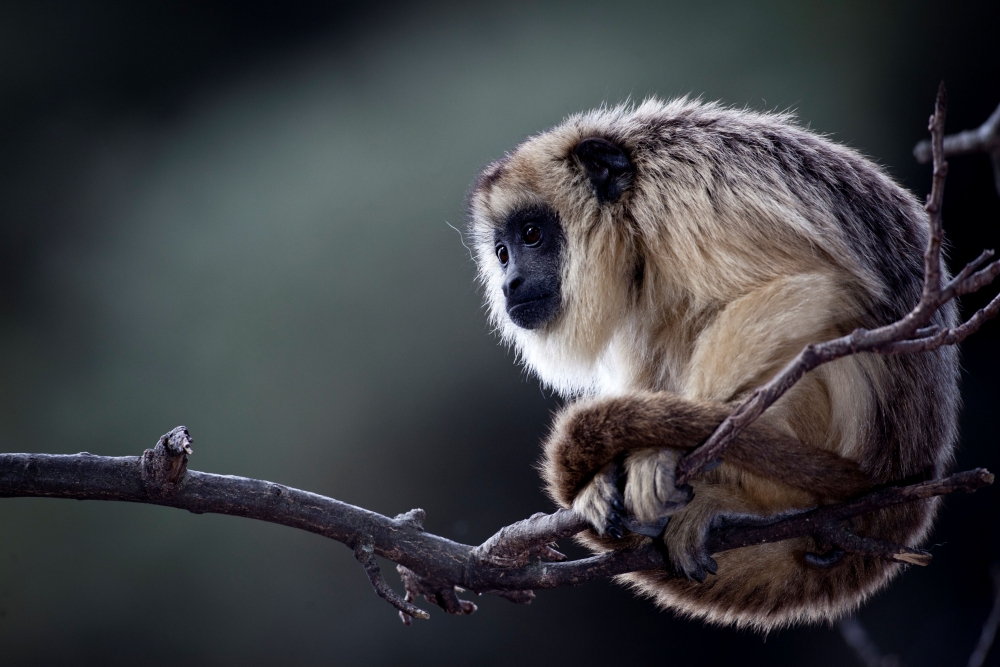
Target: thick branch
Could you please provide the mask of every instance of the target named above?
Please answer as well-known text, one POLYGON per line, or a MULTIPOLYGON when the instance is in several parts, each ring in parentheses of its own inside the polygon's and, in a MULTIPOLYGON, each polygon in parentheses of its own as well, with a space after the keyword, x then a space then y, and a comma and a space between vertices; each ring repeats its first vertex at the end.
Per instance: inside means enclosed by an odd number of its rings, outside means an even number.
MULTIPOLYGON (((475 606, 456 597, 456 586, 479 593, 494 593, 522 603, 531 600, 530 590, 580 584, 633 571, 670 567, 651 539, 642 546, 568 562, 546 562, 542 559, 564 559, 549 546, 553 541, 585 530, 587 522, 570 510, 538 515, 506 527, 478 547, 460 544, 422 530, 423 511, 416 510, 391 518, 319 495, 266 481, 186 470, 175 480, 164 472, 176 469, 188 457, 184 448, 172 448, 169 443, 186 443, 190 450, 190 435, 180 426, 140 457, 106 457, 90 455, 0 454, 0 497, 41 497, 138 502, 180 508, 196 513, 215 513, 251 518, 301 529, 334 539, 351 547, 371 579, 376 591, 406 616, 422 616, 412 603, 419 593, 453 613, 471 613, 475 606), (374 560, 375 553, 401 565, 408 594, 404 601, 387 586, 374 560)), ((880 490, 851 502, 824 507, 775 520, 767 525, 734 525, 712 531, 708 543, 713 553, 755 544, 777 541, 838 530, 843 520, 891 505, 958 491, 970 491, 992 482, 993 475, 982 469, 916 485, 880 490)), ((895 550, 870 555, 896 558, 907 549, 895 546, 895 550)))
POLYGON ((925 254, 925 277, 922 295, 915 307, 902 319, 874 330, 858 329, 845 336, 822 343, 809 345, 770 381, 754 390, 716 429, 702 445, 682 458, 677 466, 677 484, 684 484, 721 462, 724 452, 740 433, 789 390, 807 373, 828 362, 863 352, 894 354, 930 351, 945 345, 954 345, 975 331, 987 320, 996 316, 1000 310, 1000 295, 958 327, 946 328, 931 324, 935 314, 944 306, 958 296, 976 291, 992 282, 1000 273, 1000 261, 995 261, 980 269, 994 254, 987 250, 943 286, 941 252, 943 229, 941 214, 944 184, 948 166, 944 158, 944 127, 946 107, 946 96, 943 83, 939 89, 934 112, 929 121, 931 136, 930 149, 933 156, 933 173, 932 190, 925 207, 928 214, 929 230, 925 254))

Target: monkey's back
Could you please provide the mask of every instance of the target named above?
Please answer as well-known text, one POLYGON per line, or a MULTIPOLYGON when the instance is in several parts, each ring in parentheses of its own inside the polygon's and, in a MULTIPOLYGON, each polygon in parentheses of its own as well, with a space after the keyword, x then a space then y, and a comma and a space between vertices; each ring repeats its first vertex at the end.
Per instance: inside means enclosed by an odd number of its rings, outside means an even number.
MULTIPOLYGON (((714 173, 713 207, 724 206, 728 197, 754 189, 783 193, 756 197, 755 206, 779 203, 771 216, 833 221, 841 239, 825 248, 821 259, 855 277, 842 286, 854 311, 832 328, 837 335, 859 326, 871 329, 900 319, 917 304, 922 289, 928 218, 916 199, 860 155, 781 120, 714 108, 695 107, 690 114, 669 114, 649 125, 662 142, 647 141, 649 163, 657 161, 656 149, 673 155, 661 165, 661 173, 670 173, 677 153, 704 166, 700 173, 714 173)), ((950 463, 957 429, 959 367, 956 349, 947 346, 935 352, 887 356, 867 354, 833 363, 837 367, 813 372, 830 402, 829 429, 825 445, 857 461, 875 486, 915 482, 941 476, 950 463), (867 395, 865 414, 851 414, 850 401, 867 395), (840 387, 831 387, 836 373, 840 373, 840 387)), ((699 584, 658 572, 628 575, 622 578, 665 605, 708 621, 767 629, 797 622, 833 618, 858 605, 899 571, 900 564, 851 554, 827 570, 807 565, 803 554, 820 550, 812 538, 797 539, 718 553, 718 574, 699 584)), ((916 547, 927 535, 938 504, 936 499, 902 505, 857 518, 849 526, 855 533, 916 547)), ((782 408, 786 414, 812 410, 808 391, 790 398, 782 408)), ((935 324, 954 327, 957 309, 951 303, 935 316, 935 324)), ((809 231, 822 243, 833 229, 816 224, 809 231)), ((782 222, 765 218, 765 229, 782 222)), ((772 367, 780 368, 794 353, 772 367)))

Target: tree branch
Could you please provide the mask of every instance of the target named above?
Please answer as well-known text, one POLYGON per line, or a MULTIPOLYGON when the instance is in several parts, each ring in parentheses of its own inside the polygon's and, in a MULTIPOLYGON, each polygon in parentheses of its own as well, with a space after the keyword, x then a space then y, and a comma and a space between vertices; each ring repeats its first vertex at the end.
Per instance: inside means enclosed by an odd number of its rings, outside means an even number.
MULTIPOLYGON (((855 616, 843 618, 838 624, 843 639, 853 649, 860 660, 868 667, 903 667, 897 655, 883 655, 861 622, 855 616)), ((967 667, 982 667, 992 647, 1000 621, 1000 563, 995 563, 991 569, 994 599, 991 611, 983 625, 979 639, 967 662, 967 667)))
MULTIPOLYGON (((993 257, 993 251, 986 251, 942 286, 941 248, 943 241, 941 211, 946 173, 944 127, 946 111, 946 94, 943 82, 938 91, 934 113, 929 119, 930 147, 933 158, 933 176, 932 189, 925 206, 929 221, 928 241, 925 251, 925 279, 921 297, 914 309, 897 322, 872 330, 858 329, 845 336, 822 343, 809 345, 770 381, 754 390, 716 429, 704 443, 680 459, 677 468, 677 485, 685 484, 698 475, 712 469, 720 463, 726 450, 739 434, 810 371, 828 362, 863 352, 890 354, 924 352, 960 342, 1000 312, 1000 295, 958 327, 946 328, 932 324, 935 313, 958 296, 974 292, 991 283, 1000 273, 1000 260, 979 268, 993 257)), ((1000 120, 1000 108, 985 125, 995 133, 1000 120)))
MULTIPOLYGON (((998 194, 1000 194, 1000 105, 978 129, 964 131, 950 136, 944 137, 942 147, 944 157, 948 157, 973 153, 986 153, 990 155, 994 172, 995 184, 998 194)), ((913 150, 914 157, 921 163, 929 163, 933 158, 933 154, 931 141, 923 140, 916 145, 913 150)))
POLYGON ((983 626, 979 640, 967 663, 968 667, 982 667, 992 647, 1000 621, 1000 563, 995 563, 991 571, 994 587, 994 601, 992 609, 983 626))
MULTIPOLYGON (((990 153, 1000 147, 1000 105, 981 126, 974 130, 968 130, 944 137, 942 146, 945 157, 975 153, 990 153)), ((913 148, 913 155, 919 163, 926 164, 933 160, 932 141, 924 139, 913 148)))
MULTIPOLYGON (((998 194, 1000 194, 1000 106, 999 106, 978 129, 965 131, 943 138, 942 150, 945 157, 975 153, 986 153, 990 155, 994 174, 995 184, 998 194)), ((914 157, 921 163, 929 163, 933 158, 933 154, 931 141, 923 140, 916 145, 913 150, 914 157)))
MULTIPOLYGON (((420 595, 453 614, 474 613, 475 605, 457 596, 461 589, 498 595, 516 602, 530 602, 533 590, 579 584, 634 571, 671 567, 653 539, 645 539, 642 545, 568 562, 550 544, 589 528, 585 520, 569 509, 535 516, 505 527, 478 547, 463 544, 423 531, 423 510, 414 510, 391 518, 323 496, 266 481, 186 470, 192 439, 185 427, 176 427, 140 457, 107 457, 91 455, 0 454, 0 497, 38 497, 139 502, 185 509, 197 514, 212 513, 251 518, 309 531, 349 545, 366 571, 377 593, 400 611, 404 621, 428 615, 412 604, 420 595), (407 592, 404 600, 387 585, 375 560, 375 554, 397 563, 407 592)), ((842 525, 846 519, 892 505, 960 491, 969 492, 993 482, 993 475, 982 468, 938 480, 879 490, 852 501, 780 517, 750 525, 731 525, 711 531, 708 547, 712 553, 807 535, 845 551, 925 565, 931 554, 852 535, 842 525)))
POLYGON ((844 640, 854 651, 865 667, 900 667, 900 662, 897 656, 883 654, 859 620, 853 616, 842 618, 838 625, 839 629, 844 640))

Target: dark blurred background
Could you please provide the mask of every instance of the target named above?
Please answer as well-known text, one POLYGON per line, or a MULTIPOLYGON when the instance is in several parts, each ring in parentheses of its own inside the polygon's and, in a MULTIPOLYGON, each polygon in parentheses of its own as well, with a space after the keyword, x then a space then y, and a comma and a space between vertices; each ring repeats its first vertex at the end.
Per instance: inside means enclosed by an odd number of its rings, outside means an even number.
MULTIPOLYGON (((999 2, 909 2, 605 3, 451 4, 207 2, 4 2, 0 10, 0 451, 136 455, 176 424, 187 424, 195 439, 194 469, 264 478, 336 497, 389 515, 422 506, 429 530, 474 544, 507 523, 550 508, 532 465, 557 399, 546 396, 490 333, 473 279, 475 269, 455 230, 464 226, 463 196, 478 169, 526 137, 581 109, 645 96, 690 94, 757 109, 795 109, 804 123, 870 155, 921 197, 929 186, 929 169, 913 161, 940 78, 950 86, 949 131, 978 126, 1000 102, 999 2)), ((289 529, 240 519, 126 504, 9 498, 0 502, 0 662, 5 665, 522 664, 859 665, 834 628, 797 629, 760 636, 680 620, 610 583, 543 592, 530 607, 484 597, 474 617, 450 617, 431 607, 432 619, 405 629, 342 545, 289 529)), ((964 664, 991 604, 989 566, 1000 554, 1000 492, 949 498, 934 535, 934 564, 908 571, 859 613, 875 640, 910 666, 964 664)), ((965 408, 958 467, 1000 467, 996 418, 1000 390, 1000 325, 991 323, 964 346, 965 408)), ((1000 243, 1000 205, 986 156, 953 158, 944 208, 954 265, 1000 243)))

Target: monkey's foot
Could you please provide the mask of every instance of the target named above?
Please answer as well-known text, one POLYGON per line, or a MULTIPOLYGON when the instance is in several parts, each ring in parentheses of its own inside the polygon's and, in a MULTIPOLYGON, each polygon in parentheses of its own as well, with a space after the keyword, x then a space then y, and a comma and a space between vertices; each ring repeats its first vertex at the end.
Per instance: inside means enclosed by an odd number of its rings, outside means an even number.
POLYGON ((674 516, 664 532, 664 540, 672 567, 677 574, 699 582, 704 582, 708 574, 717 574, 717 564, 708 551, 706 542, 709 530, 718 516, 709 505, 700 504, 696 501, 674 516))

